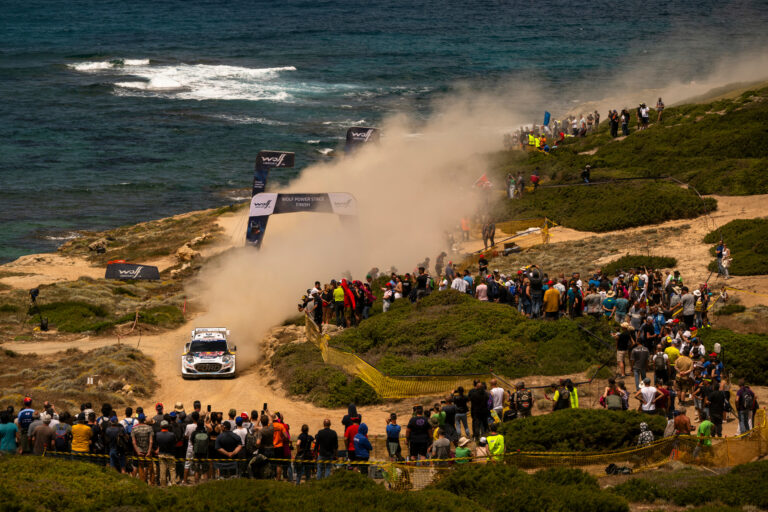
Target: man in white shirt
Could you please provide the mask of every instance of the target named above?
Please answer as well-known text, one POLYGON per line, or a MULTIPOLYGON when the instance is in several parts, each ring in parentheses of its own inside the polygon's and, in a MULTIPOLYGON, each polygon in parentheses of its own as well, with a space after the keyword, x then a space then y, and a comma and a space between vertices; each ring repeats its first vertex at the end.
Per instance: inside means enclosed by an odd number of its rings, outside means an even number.
POLYGON ((457 275, 453 280, 451 284, 451 289, 456 290, 462 293, 466 293, 467 283, 464 279, 457 275))
POLYGON ((493 410, 497 413, 499 418, 501 418, 503 413, 503 408, 505 397, 505 392, 503 388, 499 387, 496 379, 491 379, 490 382, 491 387, 490 392, 491 397, 492 401, 492 406, 493 410))
POLYGON ((643 380, 644 385, 640 390, 636 392, 635 397, 637 399, 642 403, 641 410, 645 413, 654 414, 656 409, 656 401, 663 397, 663 394, 657 390, 658 389, 651 385, 651 379, 647 377, 643 380))

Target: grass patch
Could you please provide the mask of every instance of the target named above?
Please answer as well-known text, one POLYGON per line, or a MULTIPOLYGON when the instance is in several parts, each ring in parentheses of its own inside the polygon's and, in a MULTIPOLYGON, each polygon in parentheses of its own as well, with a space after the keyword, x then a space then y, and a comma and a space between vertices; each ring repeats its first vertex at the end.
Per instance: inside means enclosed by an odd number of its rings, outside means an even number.
POLYGON ((235 509, 280 512, 299 510, 354 510, 363 507, 366 511, 427 510, 439 503, 440 509, 449 512, 480 512, 484 508, 470 500, 442 490, 434 489, 405 493, 390 492, 380 485, 356 472, 342 470, 321 481, 314 480, 298 488, 288 482, 242 479, 210 482, 193 487, 173 487, 166 489, 149 487, 137 480, 92 464, 36 457, 7 456, 0 459, 0 492, 5 503, 20 511, 45 510, 162 510, 170 508, 197 511, 225 512, 235 509))
MULTIPOLYGON (((544 176, 558 183, 580 183, 579 172, 587 164, 592 165, 592 180, 597 181, 620 177, 654 177, 668 175, 695 186, 701 194, 747 195, 768 193, 768 175, 764 171, 768 166, 768 140, 765 136, 765 119, 768 114, 768 87, 746 92, 734 98, 699 104, 690 104, 667 108, 664 113, 664 124, 652 123, 649 129, 637 133, 633 125, 631 135, 620 141, 611 139, 607 122, 602 123, 598 132, 584 138, 569 139, 567 143, 551 154, 533 153, 514 151, 499 155, 496 179, 502 182, 507 172, 522 173, 527 177, 536 169, 544 176), (596 150, 595 154, 583 154, 591 150, 596 150)), ((625 206, 624 200, 607 203, 625 206)), ((600 187, 574 187, 592 190, 600 187)))
POLYGON ((662 437, 667 420, 659 416, 651 416, 634 411, 612 411, 601 409, 566 409, 549 414, 520 419, 502 424, 500 432, 505 435, 505 446, 508 451, 520 450, 525 451, 608 451, 636 446, 639 429, 640 422, 646 422, 657 437, 662 437))
POLYGON ((522 199, 502 200, 495 205, 494 214, 499 220, 518 217, 548 217, 563 226, 583 231, 603 232, 659 223, 675 219, 694 218, 717 208, 716 200, 709 198, 701 199, 694 192, 666 182, 644 181, 602 185, 553 188, 541 188, 534 193, 525 194, 522 199), (653 201, 645 199, 653 197, 653 201))
MULTIPOLYGON (((768 274, 768 242, 765 235, 768 231, 768 218, 756 218, 752 219, 739 219, 731 221, 720 228, 707 234, 704 239, 705 243, 716 245, 722 237, 729 247, 733 260, 728 272, 732 275, 761 275, 768 274)), ((717 272, 717 263, 714 259, 709 266, 710 271, 717 272)), ((715 256, 715 246, 711 250, 711 254, 715 256)))
POLYGON ((19 306, 11 304, 4 304, 0 305, 0 313, 14 313, 18 312, 21 308, 19 306))
POLYGON ((725 329, 706 329, 701 331, 701 338, 708 351, 712 351, 715 343, 720 343, 724 352, 725 366, 731 373, 731 379, 743 378, 752 385, 768 385, 768 374, 765 370, 768 366, 768 335, 762 334, 744 334, 725 329))
MULTIPOLYGON (((694 506, 718 503, 733 506, 751 505, 763 509, 768 508, 768 486, 763 485, 768 475, 768 461, 760 461, 737 466, 729 473, 717 476, 692 470, 676 473, 671 479, 669 474, 632 479, 613 488, 612 492, 634 502, 668 502, 678 506, 694 506)), ((724 510, 721 508, 713 508, 710 510, 724 510)))
POLYGON ((600 489, 596 479, 580 470, 561 468, 548 469, 529 474, 510 465, 498 464, 479 465, 475 464, 467 464, 445 473, 429 488, 445 491, 470 500, 478 504, 488 511, 552 511, 627 512, 629 508, 626 501, 600 489))
POLYGON ((337 368, 326 365, 323 361, 319 349, 309 342, 303 343, 289 343, 278 347, 270 361, 279 379, 285 383, 289 395, 303 398, 317 405, 325 407, 343 407, 353 402, 359 405, 366 405, 378 403, 382 400, 370 386, 358 378, 350 376, 337 368))
POLYGON ((638 269, 669 269, 674 268, 677 264, 676 258, 672 257, 654 256, 632 255, 628 254, 604 266, 603 269, 604 274, 610 276, 616 274, 616 272, 628 270, 633 268, 638 269))
POLYGON ((181 325, 184 321, 184 316, 182 310, 173 305, 162 305, 139 311, 139 320, 144 323, 151 325, 171 328, 181 325))
MULTIPOLYGON (((415 305, 406 300, 397 301, 387 313, 374 316, 352 329, 347 329, 333 338, 333 344, 356 353, 384 373, 392 375, 453 375, 486 373, 491 369, 510 378, 534 374, 559 375, 584 371, 591 365, 605 361, 610 355, 602 344, 580 330, 575 323, 569 320, 546 322, 525 319, 508 305, 482 302, 453 290, 434 292, 415 305)), ((581 322, 597 332, 605 334, 606 327, 600 322, 585 318, 581 322)))
POLYGON ((134 398, 145 398, 151 395, 157 385, 153 374, 154 362, 137 349, 125 346, 113 345, 85 352, 73 348, 53 355, 19 354, 8 351, 0 351, 0 365, 6 369, 0 377, 0 407, 11 405, 18 407, 23 396, 30 396, 39 403, 47 400, 55 404, 59 412, 68 409, 72 412, 82 403, 88 401, 95 403, 108 402, 114 406, 132 403, 134 398), (86 379, 92 375, 97 384, 86 387, 86 379), (127 383, 133 389, 131 394, 120 392, 127 383))

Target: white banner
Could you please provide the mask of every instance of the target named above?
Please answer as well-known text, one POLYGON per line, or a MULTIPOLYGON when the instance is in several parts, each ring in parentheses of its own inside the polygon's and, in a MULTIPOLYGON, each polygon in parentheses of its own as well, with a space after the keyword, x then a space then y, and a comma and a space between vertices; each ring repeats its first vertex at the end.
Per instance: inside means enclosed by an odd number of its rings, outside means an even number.
POLYGON ((278 194, 276 193, 260 193, 253 196, 250 204, 249 217, 262 216, 266 216, 271 215, 274 211, 278 194))
POLYGON ((357 209, 357 205, 355 197, 351 194, 347 193, 328 193, 331 202, 333 213, 340 215, 350 215, 355 216, 358 214, 357 209))

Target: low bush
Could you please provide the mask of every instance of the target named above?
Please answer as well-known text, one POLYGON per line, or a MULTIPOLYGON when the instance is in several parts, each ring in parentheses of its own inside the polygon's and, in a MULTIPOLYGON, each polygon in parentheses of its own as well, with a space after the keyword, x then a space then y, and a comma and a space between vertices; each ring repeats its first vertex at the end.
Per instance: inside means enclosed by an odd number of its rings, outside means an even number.
POLYGON ((146 324, 167 327, 174 327, 180 325, 184 322, 184 316, 182 311, 178 307, 171 305, 163 305, 154 307, 139 311, 139 317, 140 321, 146 324))
MULTIPOLYGON (((352 329, 347 329, 333 338, 332 344, 354 352, 386 374, 395 375, 456 375, 486 373, 491 370, 511 378, 534 374, 559 375, 584 371, 590 366, 606 361, 610 355, 608 347, 580 330, 576 322, 565 320, 546 322, 527 319, 506 304, 482 302, 453 290, 434 292, 414 305, 408 300, 398 300, 387 313, 374 316, 352 329)), ((579 322, 602 335, 607 335, 607 325, 591 318, 584 318, 579 322)))
POLYGON ((8 456, 0 458, 0 493, 3 497, 3 509, 11 511, 67 510, 76 511, 103 510, 162 510, 170 508, 197 511, 255 510, 280 512, 298 510, 325 510, 331 508, 341 510, 361 509, 386 512, 397 510, 427 510, 439 503, 440 509, 449 512, 473 512, 483 510, 481 506, 460 496, 436 489, 405 493, 391 492, 356 472, 340 470, 325 480, 311 482, 298 488, 287 482, 241 479, 211 482, 192 487, 173 487, 165 490, 149 487, 138 480, 117 473, 109 469, 88 463, 37 457, 8 456))
POLYGON ((359 378, 350 376, 337 368, 325 364, 322 359, 320 351, 311 342, 303 343, 288 343, 277 348, 270 362, 280 380, 284 382, 289 395, 302 397, 311 402, 324 407, 343 407, 353 402, 359 405, 368 405, 378 403, 382 400, 371 387, 359 378))
POLYGON ((73 332, 96 331, 102 330, 108 326, 114 325, 109 320, 110 312, 103 306, 77 301, 65 301, 44 304, 37 306, 31 306, 28 311, 28 315, 33 316, 32 322, 37 322, 38 311, 43 317, 48 318, 50 324, 63 332, 73 332))
POLYGON ((491 511, 519 511, 624 512, 629 510, 627 502, 611 494, 600 490, 596 480, 582 471, 567 469, 551 469, 540 471, 531 475, 510 465, 498 464, 468 464, 445 473, 430 488, 445 491, 468 499, 491 511))
POLYGON ((669 478, 667 474, 662 478, 658 476, 631 479, 613 488, 612 492, 633 502, 642 502, 667 501, 679 506, 702 505, 720 503, 732 506, 752 505, 761 509, 768 508, 768 487, 763 484, 768 476, 768 461, 760 461, 734 467, 731 472, 721 475, 714 475, 688 470, 674 474, 674 478, 669 478))
POLYGON ((717 208, 716 200, 709 198, 701 198, 693 192, 668 182, 640 181, 606 185, 541 188, 518 199, 501 201, 495 206, 494 215, 500 220, 511 218, 548 217, 563 226, 583 231, 603 232, 659 223, 675 219, 694 218, 717 208))
POLYGON ((732 379, 738 379, 743 378, 752 385, 768 385, 768 374, 765 370, 768 366, 768 336, 764 334, 750 334, 738 333, 725 329, 704 329, 701 333, 701 339, 708 351, 712 351, 715 343, 720 343, 723 350, 722 357, 724 361, 726 370, 731 372, 732 379))
MULTIPOLYGON (((768 231, 768 218, 755 218, 753 219, 739 219, 731 221, 720 228, 707 234, 704 239, 705 243, 716 245, 722 237, 731 252, 732 262, 728 272, 733 275, 761 275, 768 274, 768 242, 764 234, 768 231)), ((717 272, 717 263, 714 259, 709 266, 710 271, 717 272)), ((715 246, 710 251, 715 256, 715 246)))
POLYGON ((662 435, 667 422, 661 416, 650 416, 634 411, 612 411, 601 409, 567 409, 544 415, 520 419, 502 424, 500 432, 505 435, 505 445, 508 451, 520 450, 525 451, 604 451, 620 449, 636 445, 640 422, 646 422, 657 437, 662 435))
POLYGON ((677 264, 676 258, 672 257, 633 255, 627 254, 603 267, 603 273, 612 277, 617 271, 624 270, 628 270, 633 268, 640 269, 646 268, 651 269, 669 269, 674 268, 677 264))
POLYGON ((722 307, 715 310, 716 314, 721 315, 731 315, 739 313, 746 311, 746 306, 739 304, 727 304, 722 307))
POLYGON ((114 406, 127 405, 135 398, 145 398, 151 395, 157 385, 154 374, 154 361, 138 350, 124 345, 112 345, 86 352, 82 352, 74 348, 62 353, 45 356, 33 354, 20 354, 9 351, 0 351, 0 364, 5 370, 0 376, 0 407, 11 405, 18 407, 20 397, 31 396, 39 403, 46 400, 55 403, 59 412, 68 409, 73 413, 79 404, 88 401, 95 403, 108 402, 114 406), (95 385, 86 387, 86 378, 95 376, 95 385), (121 391, 126 384, 132 388, 130 394, 121 391))

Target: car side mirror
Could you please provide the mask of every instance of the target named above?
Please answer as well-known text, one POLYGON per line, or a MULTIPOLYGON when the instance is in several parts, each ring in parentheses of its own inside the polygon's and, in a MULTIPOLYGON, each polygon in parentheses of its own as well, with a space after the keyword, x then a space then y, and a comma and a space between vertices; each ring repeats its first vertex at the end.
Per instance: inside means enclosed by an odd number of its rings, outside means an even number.
POLYGON ((237 350, 237 349, 236 345, 232 345, 232 348, 231 349, 233 352, 237 350))
POLYGON ((188 353, 190 348, 190 344, 188 343, 186 344, 185 345, 185 350, 184 348, 185 353, 188 353))

